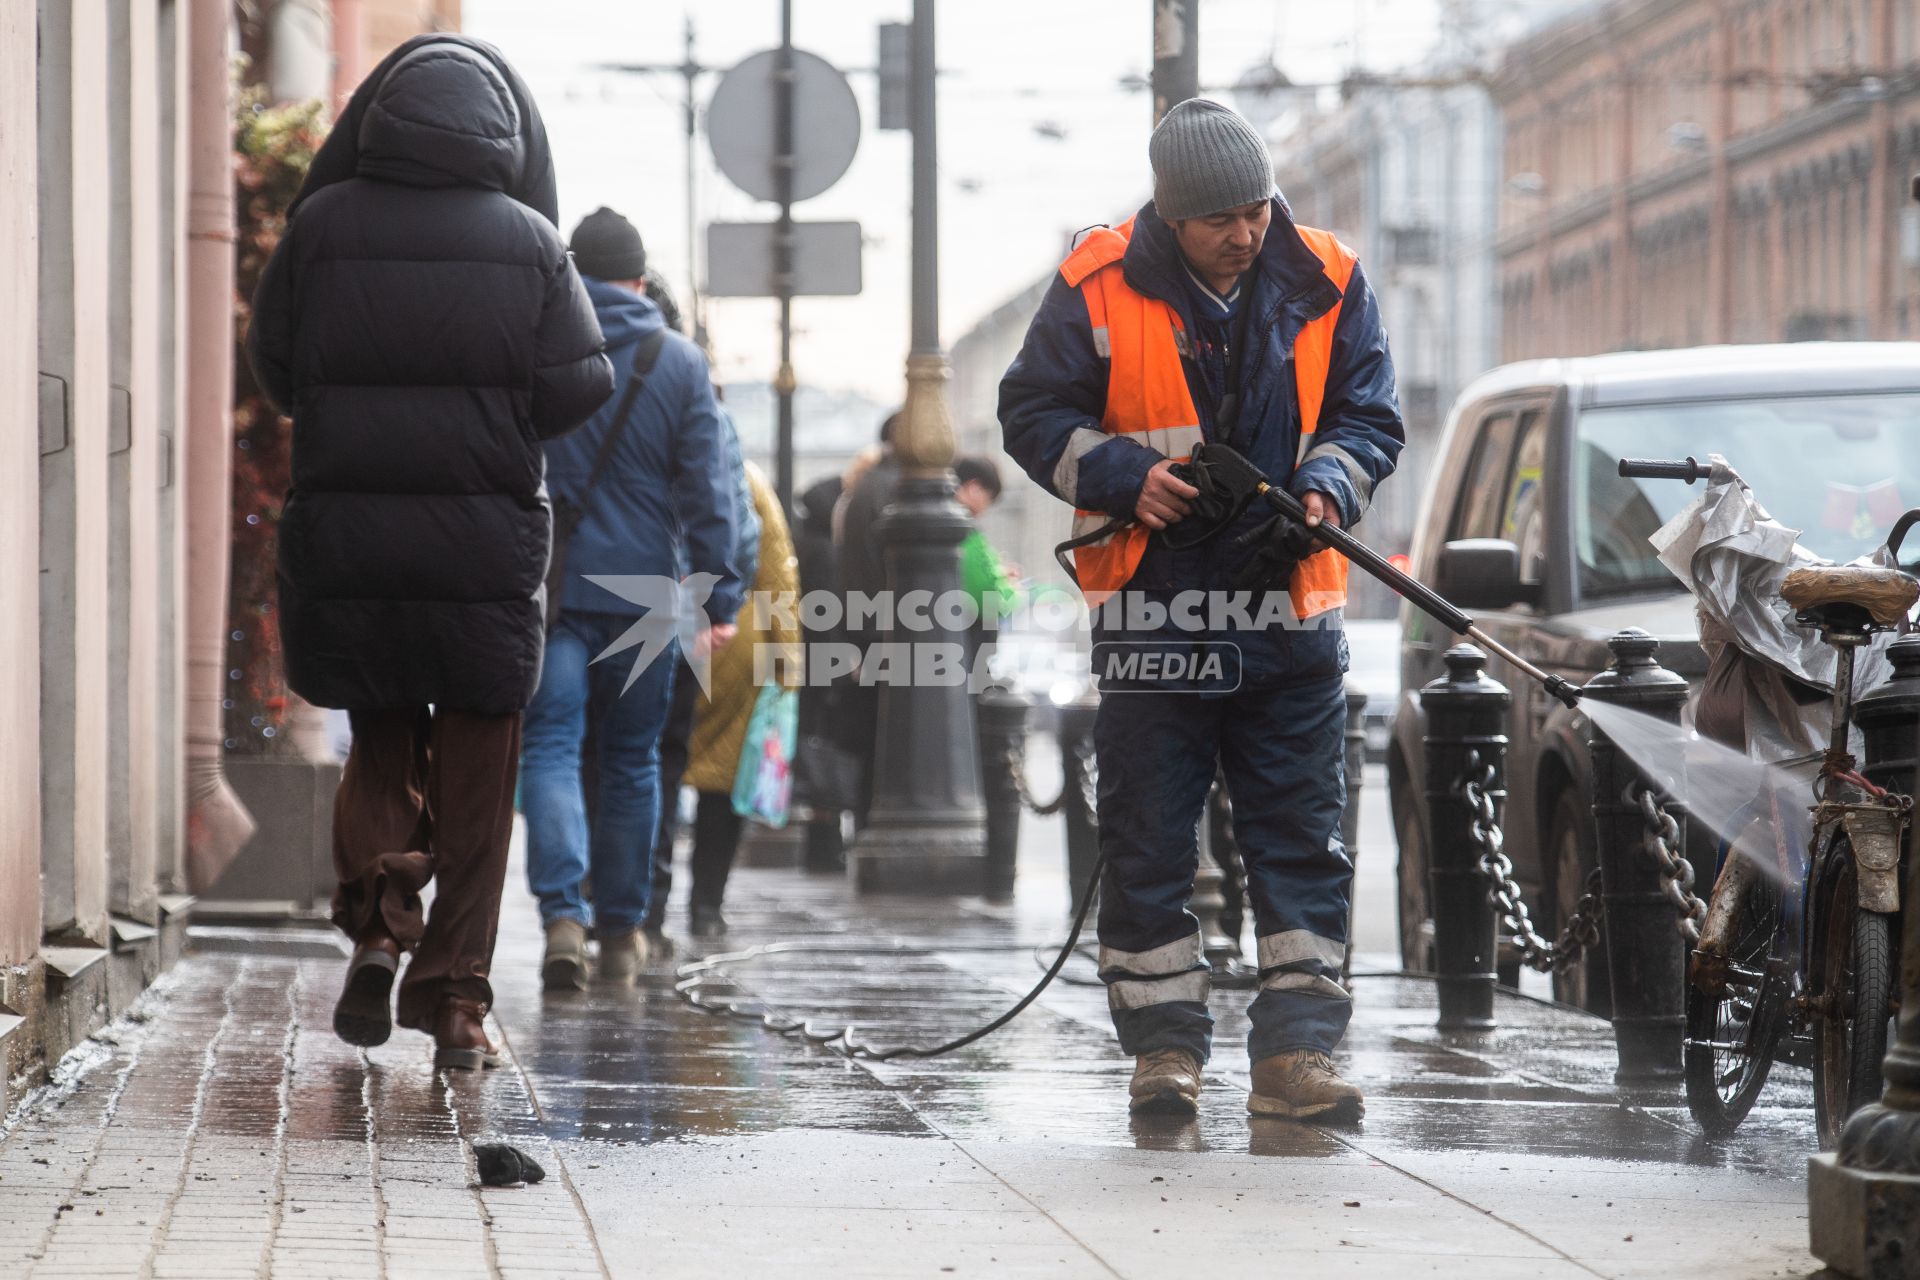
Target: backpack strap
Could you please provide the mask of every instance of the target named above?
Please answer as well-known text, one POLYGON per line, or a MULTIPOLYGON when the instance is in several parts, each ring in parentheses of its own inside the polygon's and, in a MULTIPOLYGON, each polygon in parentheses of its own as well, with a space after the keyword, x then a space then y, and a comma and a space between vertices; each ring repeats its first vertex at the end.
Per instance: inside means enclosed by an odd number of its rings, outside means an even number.
POLYGON ((584 509, 593 490, 604 472, 617 445, 623 437, 634 406, 665 344, 666 331, 664 326, 642 338, 637 345, 629 381, 624 389, 612 420, 597 452, 593 466, 579 499, 579 506, 584 509))

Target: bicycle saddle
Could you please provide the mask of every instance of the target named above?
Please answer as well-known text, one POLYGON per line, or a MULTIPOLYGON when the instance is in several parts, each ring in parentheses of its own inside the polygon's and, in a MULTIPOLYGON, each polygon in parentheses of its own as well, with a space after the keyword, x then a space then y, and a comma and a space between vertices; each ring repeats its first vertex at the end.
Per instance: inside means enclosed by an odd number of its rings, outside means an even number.
POLYGON ((1868 625, 1887 628, 1900 622, 1920 597, 1920 581, 1903 572, 1874 566, 1850 565, 1803 567, 1787 574, 1780 593, 1783 599, 1814 626, 1866 629, 1868 625))

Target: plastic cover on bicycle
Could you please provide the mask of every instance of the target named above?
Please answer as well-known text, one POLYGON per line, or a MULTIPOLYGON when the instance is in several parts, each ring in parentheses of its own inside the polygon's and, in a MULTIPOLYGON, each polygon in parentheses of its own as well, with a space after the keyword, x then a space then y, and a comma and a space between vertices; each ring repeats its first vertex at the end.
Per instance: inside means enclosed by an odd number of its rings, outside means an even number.
MULTIPOLYGON (((1661 561, 1694 595, 1709 672, 1694 710, 1695 726, 1702 735, 1746 750, 1753 758, 1771 762, 1797 758, 1824 749, 1831 724, 1831 692, 1836 674, 1837 654, 1814 629, 1800 625, 1779 592, 1786 575, 1796 568, 1831 563, 1799 545, 1800 532, 1773 519, 1723 457, 1711 455, 1712 470, 1704 491, 1650 538, 1661 561)), ((1856 698, 1888 679, 1892 671, 1884 652, 1893 634, 1881 633, 1857 653, 1854 691, 1856 698)), ((1852 563, 1897 567, 1886 545, 1852 563)))

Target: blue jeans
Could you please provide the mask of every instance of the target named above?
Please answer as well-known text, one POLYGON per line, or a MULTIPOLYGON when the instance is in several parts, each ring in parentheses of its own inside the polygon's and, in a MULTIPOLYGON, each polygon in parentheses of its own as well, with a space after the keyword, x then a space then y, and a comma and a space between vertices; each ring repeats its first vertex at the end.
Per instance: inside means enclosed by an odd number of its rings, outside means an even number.
POLYGON ((631 647, 597 664, 592 661, 636 621, 630 616, 568 610, 548 637, 540 685, 525 715, 521 800, 528 828, 528 879, 545 924, 563 918, 596 925, 603 935, 639 929, 647 917, 651 889, 653 846, 660 813, 659 743, 668 713, 678 649, 670 645, 625 687, 639 649, 631 647), (582 781, 583 749, 590 709, 595 723, 597 788, 591 831, 582 781), (593 881, 592 915, 580 888, 590 869, 593 881))

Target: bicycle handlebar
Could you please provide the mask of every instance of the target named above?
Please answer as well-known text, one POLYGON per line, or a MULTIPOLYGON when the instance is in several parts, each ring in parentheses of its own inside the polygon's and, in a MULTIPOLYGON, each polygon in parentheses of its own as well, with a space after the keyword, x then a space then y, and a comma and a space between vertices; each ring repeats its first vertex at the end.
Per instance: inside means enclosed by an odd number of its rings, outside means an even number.
POLYGON ((1645 459, 1621 459, 1618 464, 1618 473, 1621 477, 1635 478, 1677 479, 1692 484, 1695 480, 1708 478, 1711 471, 1710 465, 1701 463, 1690 456, 1681 461, 1645 459))

